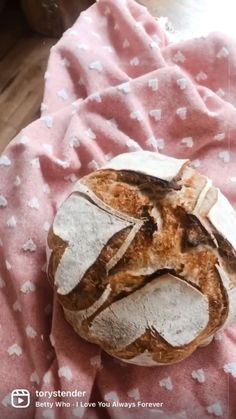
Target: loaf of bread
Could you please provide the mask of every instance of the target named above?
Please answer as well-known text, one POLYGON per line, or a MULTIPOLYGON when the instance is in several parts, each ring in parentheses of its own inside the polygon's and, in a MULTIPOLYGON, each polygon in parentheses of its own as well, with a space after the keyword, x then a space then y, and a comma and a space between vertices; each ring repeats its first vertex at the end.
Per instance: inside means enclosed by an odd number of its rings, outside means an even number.
POLYGON ((66 318, 80 336, 89 341, 97 344, 111 355, 129 363, 151 366, 169 364, 181 361, 192 353, 196 348, 209 342, 217 331, 224 327, 236 317, 236 214, 227 199, 212 183, 210 179, 196 171, 187 160, 176 159, 148 151, 138 151, 117 156, 100 169, 84 177, 76 183, 73 191, 58 210, 48 235, 47 245, 48 277, 55 289, 59 300, 63 307, 66 318))

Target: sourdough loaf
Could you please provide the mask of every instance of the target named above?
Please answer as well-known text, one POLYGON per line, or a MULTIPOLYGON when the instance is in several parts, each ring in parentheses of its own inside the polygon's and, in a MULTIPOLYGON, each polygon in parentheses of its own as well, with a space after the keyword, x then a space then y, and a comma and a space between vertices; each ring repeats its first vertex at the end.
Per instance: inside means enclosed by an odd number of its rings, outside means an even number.
POLYGON ((48 235, 47 245, 48 277, 55 289, 59 300, 63 307, 66 318, 80 336, 101 346, 106 352, 127 362, 147 366, 170 364, 183 360, 198 347, 210 341, 214 333, 236 318, 236 214, 228 201, 209 179, 192 168, 189 161, 177 159, 146 151, 138 151, 117 156, 102 168, 86 176, 76 183, 73 191, 58 210, 48 235))

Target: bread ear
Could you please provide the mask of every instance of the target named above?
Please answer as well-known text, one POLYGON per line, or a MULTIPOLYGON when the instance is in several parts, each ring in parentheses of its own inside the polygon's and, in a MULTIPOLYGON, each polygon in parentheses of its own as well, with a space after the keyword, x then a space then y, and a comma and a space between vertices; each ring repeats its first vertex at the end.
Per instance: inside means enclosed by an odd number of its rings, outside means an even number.
POLYGON ((184 167, 189 161, 186 159, 177 159, 160 154, 142 150, 142 151, 121 154, 111 160, 110 162, 103 166, 103 169, 110 169, 119 171, 126 170, 133 172, 139 173, 169 182, 175 178, 180 177, 184 167))

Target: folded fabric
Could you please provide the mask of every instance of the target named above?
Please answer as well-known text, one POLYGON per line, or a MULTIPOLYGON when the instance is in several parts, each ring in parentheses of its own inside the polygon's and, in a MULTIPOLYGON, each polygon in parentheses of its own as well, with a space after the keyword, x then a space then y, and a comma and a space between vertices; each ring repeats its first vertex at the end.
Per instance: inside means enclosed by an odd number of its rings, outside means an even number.
POLYGON ((70 419, 74 417, 93 419, 105 418, 120 419, 168 419, 175 418, 202 419, 216 416, 229 419, 236 418, 236 332, 232 325, 216 335, 210 346, 198 350, 187 360, 176 365, 153 368, 138 367, 122 363, 101 352, 97 347, 81 339, 67 323, 47 281, 45 271, 46 256, 45 247, 47 233, 58 207, 70 192, 77 179, 98 168, 113 156, 123 152, 145 149, 177 157, 192 159, 194 166, 209 176, 230 200, 236 206, 236 40, 217 33, 201 38, 170 44, 158 23, 144 8, 132 0, 100 0, 80 16, 72 28, 65 32, 61 40, 52 48, 45 78, 45 89, 41 118, 27 127, 13 140, 0 157, 0 258, 1 354, 0 419, 70 419), (24 410, 11 407, 10 394, 15 389, 29 389, 31 396, 30 406, 24 410), (67 392, 61 400, 69 405, 55 406, 60 399, 58 390, 67 392), (76 389, 85 393, 82 397, 70 395, 76 389), (86 403, 96 402, 97 407, 86 407, 86 403))

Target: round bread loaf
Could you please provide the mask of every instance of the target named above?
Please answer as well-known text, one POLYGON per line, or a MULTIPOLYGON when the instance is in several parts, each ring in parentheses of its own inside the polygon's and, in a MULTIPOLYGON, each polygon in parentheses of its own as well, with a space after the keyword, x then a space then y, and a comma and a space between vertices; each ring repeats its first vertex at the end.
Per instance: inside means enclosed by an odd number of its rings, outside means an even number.
POLYGON ((67 320, 78 334, 87 340, 97 344, 108 353, 124 361, 140 365, 154 366, 175 363, 189 356, 196 348, 209 342, 215 333, 236 317, 236 214, 228 201, 209 179, 192 168, 188 160, 176 159, 152 152, 138 151, 117 156, 102 168, 84 177, 76 183, 73 191, 58 210, 49 233, 47 242, 48 276, 56 291, 67 320))

